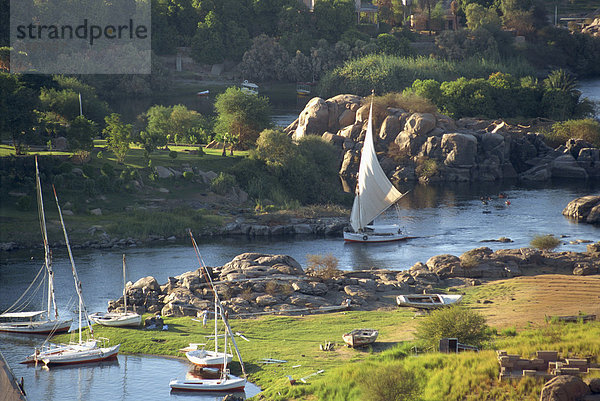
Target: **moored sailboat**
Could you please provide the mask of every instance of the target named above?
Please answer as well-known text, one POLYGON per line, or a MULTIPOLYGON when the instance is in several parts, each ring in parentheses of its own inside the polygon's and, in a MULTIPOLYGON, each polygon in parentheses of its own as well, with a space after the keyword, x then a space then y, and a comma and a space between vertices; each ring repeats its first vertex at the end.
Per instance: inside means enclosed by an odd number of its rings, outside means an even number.
MULTIPOLYGON (((200 260, 200 254, 196 243, 192 235, 192 241, 202 269, 202 272, 210 288, 214 292, 215 306, 215 344, 217 343, 218 335, 216 326, 218 319, 222 321, 225 330, 224 335, 223 352, 219 352, 216 344, 214 353, 211 351, 197 350, 206 352, 206 356, 212 353, 212 357, 206 357, 204 361, 213 361, 220 370, 220 374, 218 378, 187 377, 183 379, 174 379, 170 381, 169 386, 174 390, 183 390, 207 392, 231 392, 243 390, 245 388, 246 382, 244 365, 232 332, 222 305, 215 287, 210 276, 210 273, 204 264, 200 260), (232 360, 233 355, 227 353, 228 338, 230 338, 239 361, 244 378, 231 375, 227 366, 232 360)), ((189 351, 186 355, 190 361, 194 362, 187 354, 195 351, 189 351)))
POLYGON ((72 319, 60 319, 55 298, 54 283, 54 273, 52 267, 51 253, 48 242, 42 192, 37 157, 35 158, 36 172, 36 188, 38 208, 38 212, 45 256, 44 260, 44 264, 27 290, 21 296, 10 308, 0 315, 0 331, 5 332, 19 333, 42 334, 59 333, 68 331, 72 323, 72 319), (44 287, 43 283, 36 284, 39 278, 47 281, 47 306, 46 310, 28 311, 23 310, 34 298, 36 294, 29 294, 29 290, 44 287), (40 274, 44 271, 44 275, 40 274))
POLYGON ((383 225, 372 223, 376 218, 401 199, 405 195, 398 191, 388 179, 380 165, 375 150, 373 136, 373 118, 372 113, 373 101, 371 101, 368 123, 362 150, 354 202, 350 219, 351 231, 344 231, 344 240, 350 242, 386 242, 406 239, 398 225, 394 224, 383 225))
POLYGON ((136 327, 140 326, 142 317, 141 315, 133 311, 128 311, 127 308, 126 274, 125 254, 123 254, 123 286, 124 308, 124 312, 97 312, 90 315, 89 318, 95 323, 106 326, 117 327, 131 326, 136 327))
POLYGON ((95 362, 116 359, 121 344, 114 346, 105 346, 107 339, 100 338, 95 340, 93 330, 83 298, 82 290, 82 286, 77 273, 67 233, 57 195, 54 189, 55 202, 57 206, 70 261, 77 294, 79 303, 78 311, 79 315, 78 324, 78 331, 79 339, 77 343, 67 344, 50 345, 45 349, 40 350, 36 349, 33 355, 31 355, 22 363, 28 363, 41 361, 47 365, 62 365, 95 362), (89 329, 89 337, 85 342, 82 337, 83 320, 84 318, 89 329))

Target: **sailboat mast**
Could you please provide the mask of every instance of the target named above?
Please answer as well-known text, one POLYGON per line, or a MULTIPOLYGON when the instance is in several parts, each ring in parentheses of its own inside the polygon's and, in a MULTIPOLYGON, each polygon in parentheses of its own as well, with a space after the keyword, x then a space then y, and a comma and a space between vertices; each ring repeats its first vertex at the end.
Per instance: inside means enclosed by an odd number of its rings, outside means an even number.
POLYGON ((218 320, 218 308, 217 303, 218 305, 218 300, 215 291, 215 301, 214 305, 215 311, 214 328, 215 344, 215 353, 218 352, 218 328, 217 324, 218 320))
POLYGON ((90 334, 93 338, 93 328, 91 323, 89 320, 88 315, 83 298, 80 279, 79 280, 74 261, 68 237, 61 210, 55 188, 53 185, 53 190, 56 203, 58 210, 62 228, 69 256, 72 269, 72 273, 74 278, 76 291, 78 295, 79 301, 79 343, 82 343, 82 311, 85 315, 86 321, 90 330, 90 334))
MULTIPOLYGON (((196 242, 190 229, 189 231, 190 235, 198 261, 202 269, 202 272, 215 296, 215 300, 222 313, 222 306, 215 288, 211 277, 207 269, 205 264, 201 260, 201 258, 197 243, 196 242)), ((229 335, 231 339, 243 373, 245 377, 246 374, 242 358, 236 343, 233 333, 229 324, 223 312, 222 316, 226 329, 226 331, 229 335)), ((215 320, 217 320, 217 315, 215 315, 215 320)), ((216 343, 216 336, 215 341, 216 343)))
POLYGON ((37 156, 35 157, 36 171, 36 185, 37 191, 38 211, 45 255, 45 267, 48 274, 48 284, 47 307, 47 314, 49 320, 51 318, 52 305, 54 308, 54 313, 55 319, 58 318, 58 312, 55 298, 53 278, 53 272, 51 264, 51 259, 48 241, 43 201, 37 156))
POLYGON ((123 287, 124 307, 124 314, 127 315, 127 303, 126 284, 126 273, 125 268, 126 270, 125 259, 125 254, 122 255, 123 269, 123 287))

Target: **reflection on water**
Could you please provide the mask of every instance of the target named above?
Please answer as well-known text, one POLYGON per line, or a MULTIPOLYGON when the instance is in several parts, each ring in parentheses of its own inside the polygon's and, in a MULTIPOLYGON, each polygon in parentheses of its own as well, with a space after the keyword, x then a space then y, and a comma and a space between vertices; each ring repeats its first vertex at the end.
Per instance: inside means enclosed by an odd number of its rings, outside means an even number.
MULTIPOLYGON (((28 401, 80 401, 153 400, 177 399, 191 396, 204 401, 221 401, 226 393, 208 393, 170 392, 169 381, 174 378, 185 376, 190 367, 189 363, 178 359, 148 356, 119 355, 117 360, 80 365, 63 366, 47 368, 42 366, 22 365, 18 363, 44 340, 44 336, 25 336, 4 334, 0 336, 0 349, 18 379, 23 377, 28 401)), ((245 389, 245 397, 252 397, 260 392, 260 388, 248 382, 245 389)))

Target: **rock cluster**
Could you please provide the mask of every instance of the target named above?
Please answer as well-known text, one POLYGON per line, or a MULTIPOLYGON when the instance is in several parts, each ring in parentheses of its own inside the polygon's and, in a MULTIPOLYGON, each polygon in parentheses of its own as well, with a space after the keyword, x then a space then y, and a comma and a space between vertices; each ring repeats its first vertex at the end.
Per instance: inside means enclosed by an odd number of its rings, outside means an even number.
POLYGON ((596 18, 590 24, 586 26, 582 29, 582 33, 586 33, 591 35, 594 36, 600 36, 600 18, 596 18))
MULTIPOLYGON (((223 266, 208 268, 223 304, 230 313, 240 316, 264 313, 276 313, 287 314, 317 311, 337 310, 350 306, 362 309, 374 309, 389 306, 394 295, 431 292, 434 287, 445 286, 475 285, 481 279, 491 279, 513 277, 525 274, 554 273, 587 275, 600 273, 600 243, 589 244, 587 253, 566 252, 554 253, 525 248, 493 251, 485 247, 466 252, 459 257, 451 255, 440 255, 432 257, 425 263, 419 262, 406 271, 379 270, 347 271, 336 270, 326 274, 322 271, 305 271, 296 260, 289 256, 246 253, 239 255, 223 266)), ((214 297, 201 268, 168 279, 167 283, 161 285, 152 277, 146 277, 126 286, 129 304, 140 313, 159 313, 164 316, 196 316, 204 310, 211 310, 214 297)), ((121 311, 123 306, 123 298, 109 302, 109 311, 121 311)))
POLYGON ((542 389, 540 397, 540 401, 600 401, 600 378, 589 379, 587 383, 578 376, 566 375, 561 375, 553 378, 546 383, 542 389))
POLYGON ((589 195, 575 199, 568 204, 563 211, 562 214, 580 221, 592 224, 600 224, 600 195, 598 196, 589 195))
MULTIPOLYGON (((411 113, 399 108, 387 108, 383 117, 375 119, 374 133, 380 162, 386 174, 396 181, 451 182, 494 181, 509 178, 517 178, 527 181, 543 181, 552 178, 573 178, 577 179, 600 178, 600 150, 583 140, 570 140, 563 146, 553 149, 546 145, 542 135, 519 126, 510 126, 504 122, 495 122, 463 118, 457 121, 438 113, 411 113)), ((339 172, 342 177, 351 178, 356 176, 369 113, 369 104, 363 104, 364 99, 354 95, 339 95, 326 100, 317 97, 310 100, 298 118, 286 128, 286 132, 296 141, 306 135, 320 135, 339 149, 342 155, 342 164, 339 172)))

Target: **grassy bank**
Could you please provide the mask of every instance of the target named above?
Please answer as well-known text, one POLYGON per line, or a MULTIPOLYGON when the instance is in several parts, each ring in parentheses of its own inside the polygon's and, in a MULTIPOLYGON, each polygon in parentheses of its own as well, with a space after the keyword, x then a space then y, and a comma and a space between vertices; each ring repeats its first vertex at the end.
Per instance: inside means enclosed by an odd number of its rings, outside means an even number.
MULTIPOLYGON (((591 356, 596 359, 600 353, 600 322, 572 324, 548 323, 522 330, 502 330, 482 352, 449 355, 431 352, 415 355, 411 335, 412 330, 421 318, 415 318, 411 310, 389 310, 388 311, 352 312, 296 317, 271 316, 244 320, 231 319, 232 331, 241 333, 251 341, 237 340, 250 380, 264 390, 258 398, 272 400, 366 400, 366 385, 374 386, 372 378, 385 371, 387 376, 403 370, 413 372, 423 401, 452 400, 538 400, 543 381, 530 378, 511 382, 498 382, 499 368, 494 350, 501 349, 530 358, 539 350, 558 350, 561 357, 591 356), (357 327, 372 327, 380 330, 380 337, 373 347, 365 350, 348 349, 342 345, 341 334, 357 327), (307 384, 290 385, 286 376, 290 375, 297 380, 323 369, 323 374, 311 377, 307 384), (319 351, 319 345, 329 341, 337 343, 334 351, 319 351), (287 363, 265 365, 260 363, 261 358, 282 359, 287 363)), ((181 356, 176 350, 192 342, 207 342, 205 336, 211 334, 212 329, 188 318, 165 318, 169 331, 149 331, 96 327, 96 335, 110 338, 112 343, 122 343, 121 352, 181 356)), ((234 373, 239 373, 239 366, 234 364, 234 373)), ((66 341, 69 336, 61 336, 60 340, 66 341)))

